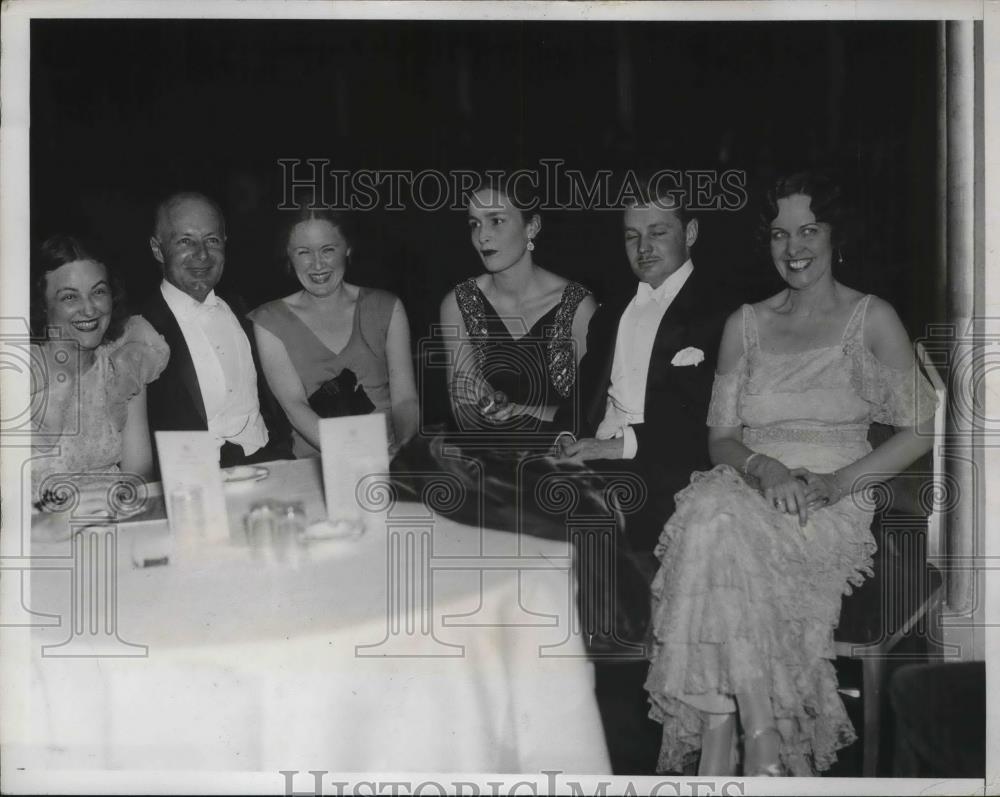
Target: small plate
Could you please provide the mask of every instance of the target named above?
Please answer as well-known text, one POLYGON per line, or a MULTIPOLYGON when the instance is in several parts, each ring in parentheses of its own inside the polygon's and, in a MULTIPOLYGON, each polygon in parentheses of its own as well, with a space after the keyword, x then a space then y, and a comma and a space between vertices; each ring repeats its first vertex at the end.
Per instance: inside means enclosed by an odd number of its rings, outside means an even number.
POLYGON ((357 539, 361 537, 364 531, 363 525, 359 522, 321 520, 308 525, 301 539, 307 542, 341 539, 357 539))
POLYGON ((253 482, 265 479, 269 476, 269 470, 261 466, 236 466, 222 470, 224 484, 253 482))

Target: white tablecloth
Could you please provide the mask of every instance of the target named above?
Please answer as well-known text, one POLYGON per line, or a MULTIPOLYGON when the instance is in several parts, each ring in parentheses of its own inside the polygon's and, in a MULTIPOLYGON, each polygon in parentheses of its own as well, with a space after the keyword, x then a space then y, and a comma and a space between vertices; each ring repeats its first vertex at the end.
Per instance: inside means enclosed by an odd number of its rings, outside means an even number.
MULTIPOLYGON (((81 547, 73 570, 73 546, 107 546, 112 537, 85 531, 72 542, 33 547, 33 555, 63 556, 48 561, 68 568, 33 572, 30 609, 62 615, 62 626, 32 631, 31 684, 26 725, 8 749, 7 765, 49 769, 284 770, 455 772, 611 772, 593 690, 593 674, 579 637, 571 632, 575 609, 566 545, 462 526, 433 515, 420 504, 398 504, 380 515, 360 540, 321 544, 297 567, 253 560, 248 549, 232 543, 205 549, 197 560, 141 569, 132 565, 132 542, 143 534, 164 534, 165 522, 142 531, 123 523, 117 530, 117 567, 100 574, 81 547), (114 588, 117 612, 106 612, 92 589, 114 588), (90 611, 102 608, 92 629, 90 611)), ((270 464, 271 477, 255 485, 226 488, 234 536, 250 503, 263 497, 304 500, 311 519, 324 513, 317 460, 270 464)))

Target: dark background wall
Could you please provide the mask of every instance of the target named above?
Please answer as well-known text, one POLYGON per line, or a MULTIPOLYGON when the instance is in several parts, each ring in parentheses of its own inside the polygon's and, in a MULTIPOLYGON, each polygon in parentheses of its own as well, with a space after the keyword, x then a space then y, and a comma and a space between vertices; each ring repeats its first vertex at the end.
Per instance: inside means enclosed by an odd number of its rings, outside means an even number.
MULTIPOLYGON (((154 203, 168 191, 191 187, 215 195, 227 211, 229 242, 225 282, 254 304, 287 292, 276 242, 282 188, 279 158, 326 158, 338 169, 445 169, 537 164, 538 158, 559 158, 583 172, 634 165, 681 169, 737 169, 746 173, 752 202, 740 211, 703 213, 695 260, 738 300, 758 298, 776 287, 772 268, 753 243, 760 183, 779 170, 817 164, 837 167, 852 190, 864 230, 840 274, 844 281, 893 301, 913 335, 941 313, 933 283, 935 240, 935 30, 929 22, 656 23, 277 21, 33 20, 31 44, 31 218, 33 239, 71 229, 98 239, 108 260, 122 273, 133 297, 152 289, 160 277, 147 245, 154 203)), ((404 299, 416 336, 424 335, 447 288, 479 269, 460 211, 410 209, 362 212, 351 280, 392 289, 404 299)), ((565 210, 545 213, 535 261, 591 286, 599 298, 628 280, 617 213, 565 210)))

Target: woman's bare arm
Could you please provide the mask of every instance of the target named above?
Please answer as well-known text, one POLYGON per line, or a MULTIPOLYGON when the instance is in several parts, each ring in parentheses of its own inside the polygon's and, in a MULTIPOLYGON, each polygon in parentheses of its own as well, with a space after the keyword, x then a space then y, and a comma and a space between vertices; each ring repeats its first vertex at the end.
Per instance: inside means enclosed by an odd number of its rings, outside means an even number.
POLYGON ((149 478, 153 472, 153 458, 147 416, 146 389, 144 385, 139 393, 128 400, 126 424, 123 433, 123 441, 121 465, 123 471, 134 473, 144 478, 149 478))
POLYGON ((386 355, 389 379, 392 420, 397 446, 403 444, 417 433, 419 410, 410 343, 410 331, 406 313, 401 301, 397 300, 394 307, 386 337, 386 355))
POLYGON ((318 449, 320 447, 319 434, 319 417, 310 406, 301 379, 292 362, 282 341, 275 335, 257 324, 253 326, 260 360, 265 378, 272 392, 286 414, 291 424, 302 437, 318 449))

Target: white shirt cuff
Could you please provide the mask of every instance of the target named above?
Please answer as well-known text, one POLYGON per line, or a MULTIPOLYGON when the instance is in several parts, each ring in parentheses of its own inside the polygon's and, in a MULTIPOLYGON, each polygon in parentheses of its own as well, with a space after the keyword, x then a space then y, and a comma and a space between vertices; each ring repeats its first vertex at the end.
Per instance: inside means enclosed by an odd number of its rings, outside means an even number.
POLYGON ((623 439, 624 445, 622 459, 634 459, 637 453, 638 444, 636 435, 631 425, 623 427, 623 439))

